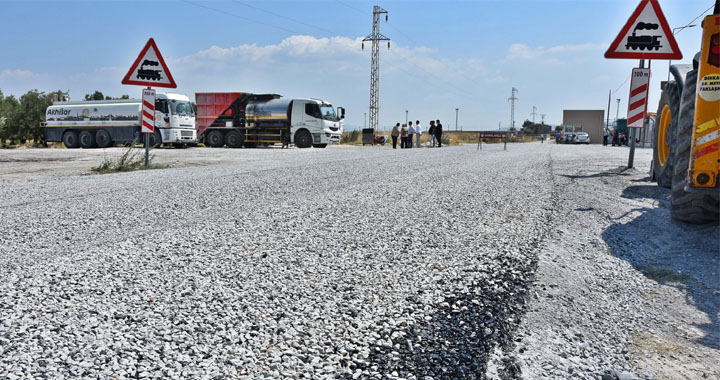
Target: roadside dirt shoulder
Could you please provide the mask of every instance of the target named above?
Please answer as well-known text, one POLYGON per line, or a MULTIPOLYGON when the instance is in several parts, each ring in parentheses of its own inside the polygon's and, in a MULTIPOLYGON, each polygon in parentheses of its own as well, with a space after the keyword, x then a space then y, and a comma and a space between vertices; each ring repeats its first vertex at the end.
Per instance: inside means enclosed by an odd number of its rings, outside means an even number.
MULTIPOLYGON (((624 170, 622 161, 607 155, 601 150, 592 150, 583 160, 567 159, 560 147, 554 147, 553 164, 559 195, 557 224, 539 255, 539 266, 527 313, 518 331, 516 353, 524 379, 614 379, 618 378, 687 379, 720 378, 720 321, 720 228, 716 226, 693 226, 672 222, 669 210, 669 191, 649 181, 646 164, 641 164, 636 169, 624 170)), ((637 162, 649 162, 647 150, 640 150, 637 162)))

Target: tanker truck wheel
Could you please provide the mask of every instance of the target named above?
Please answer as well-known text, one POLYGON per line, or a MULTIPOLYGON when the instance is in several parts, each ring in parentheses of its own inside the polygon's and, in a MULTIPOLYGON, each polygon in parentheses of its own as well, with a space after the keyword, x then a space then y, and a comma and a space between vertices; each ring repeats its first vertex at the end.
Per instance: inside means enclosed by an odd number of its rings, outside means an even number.
POLYGON ((159 130, 156 128, 154 132, 150 137, 150 147, 154 148, 159 147, 162 145, 162 136, 159 130))
POLYGON ((233 148, 240 148, 243 144, 243 139, 240 133, 236 131, 229 131, 225 136, 225 143, 228 147, 233 148))
POLYGON ((99 148, 105 148, 109 147, 112 143, 112 140, 110 135, 105 129, 101 129, 97 131, 95 138, 96 143, 99 148))
POLYGON ((84 149, 94 148, 96 144, 95 143, 95 137, 94 132, 85 130, 85 131, 80 132, 78 139, 79 141, 79 145, 84 149))
POLYGON ((63 135, 62 139, 64 144, 66 148, 70 149, 74 149, 79 147, 78 134, 76 131, 66 131, 63 135))
POLYGON ((312 146, 312 137, 310 133, 306 130, 302 130, 302 131, 297 132, 295 136, 295 145, 299 148, 308 148, 312 146))
POLYGON ((719 221, 720 203, 718 198, 705 194, 686 192, 684 188, 686 184, 685 178, 689 165, 693 124, 694 124, 697 70, 688 72, 682 94, 675 141, 673 145, 674 164, 672 180, 671 199, 671 214, 674 219, 689 223, 706 223, 719 221))
POLYGON ((653 135, 653 169, 658 185, 663 187, 670 188, 672 184, 673 166, 674 158, 670 148, 674 146, 679 113, 680 109, 680 90, 678 85, 674 80, 667 83, 661 95, 657 113, 658 122, 653 135))
POLYGON ((211 147, 222 147, 224 144, 224 137, 222 132, 217 130, 213 130, 207 135, 206 140, 207 145, 211 147))

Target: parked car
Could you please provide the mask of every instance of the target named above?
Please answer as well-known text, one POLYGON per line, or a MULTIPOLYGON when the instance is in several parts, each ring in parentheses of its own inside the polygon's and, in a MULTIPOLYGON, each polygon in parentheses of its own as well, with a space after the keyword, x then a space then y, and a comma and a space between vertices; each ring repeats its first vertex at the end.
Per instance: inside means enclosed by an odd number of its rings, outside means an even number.
POLYGON ((562 142, 565 144, 569 144, 573 143, 574 139, 574 133, 565 133, 564 137, 562 142))
POLYGON ((574 135, 573 143, 578 144, 590 144, 590 138, 587 132, 576 132, 574 135))

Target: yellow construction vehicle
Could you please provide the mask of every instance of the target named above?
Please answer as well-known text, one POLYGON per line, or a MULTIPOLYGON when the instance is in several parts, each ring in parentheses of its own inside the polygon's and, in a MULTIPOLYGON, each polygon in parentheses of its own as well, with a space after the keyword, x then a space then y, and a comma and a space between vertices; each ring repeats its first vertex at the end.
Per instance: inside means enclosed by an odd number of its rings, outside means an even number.
POLYGON ((701 50, 695 57, 692 65, 675 65, 670 68, 675 80, 665 84, 657 113, 657 126, 654 132, 653 175, 660 186, 669 187, 671 191, 671 214, 674 219, 692 223, 720 222, 720 180, 718 176, 720 167, 720 0, 716 0, 713 14, 705 17, 702 23, 703 33, 701 50))

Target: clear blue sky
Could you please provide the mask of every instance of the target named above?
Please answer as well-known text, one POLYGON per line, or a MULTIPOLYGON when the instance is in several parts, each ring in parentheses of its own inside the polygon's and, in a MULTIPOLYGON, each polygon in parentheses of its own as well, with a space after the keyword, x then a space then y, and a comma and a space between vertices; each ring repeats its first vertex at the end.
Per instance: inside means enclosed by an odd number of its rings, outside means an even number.
MULTIPOLYGON (((466 129, 493 129, 509 127, 511 86, 519 89, 516 111, 516 127, 531 114, 534 105, 550 124, 562 124, 562 109, 607 109, 608 90, 614 90, 611 117, 616 113, 616 98, 621 98, 620 117, 626 113, 628 90, 626 80, 637 60, 604 60, 603 53, 639 2, 635 0, 415 1, 141 1, 0 1, 0 46, 0 89, 6 94, 18 95, 35 88, 42 91, 69 90, 75 100, 95 90, 114 96, 124 94, 139 97, 141 87, 120 85, 120 81, 149 37, 154 37, 182 93, 217 91, 273 92, 290 97, 318 97, 347 108, 349 125, 361 126, 369 103, 370 60, 369 43, 362 52, 359 40, 371 32, 372 7, 375 3, 389 11, 389 21, 381 23, 381 32, 392 39, 390 50, 381 46, 380 119, 382 127, 404 121, 407 109, 412 120, 442 119, 447 127, 454 128, 455 108, 460 108, 459 123, 466 129)), ((711 0, 660 0, 661 5, 671 27, 685 25, 715 3, 711 0)), ((676 38, 688 63, 700 46, 699 18, 697 27, 681 31, 676 38)), ((667 61, 654 61, 649 111, 656 110, 659 97, 659 81, 667 76, 667 61)))

